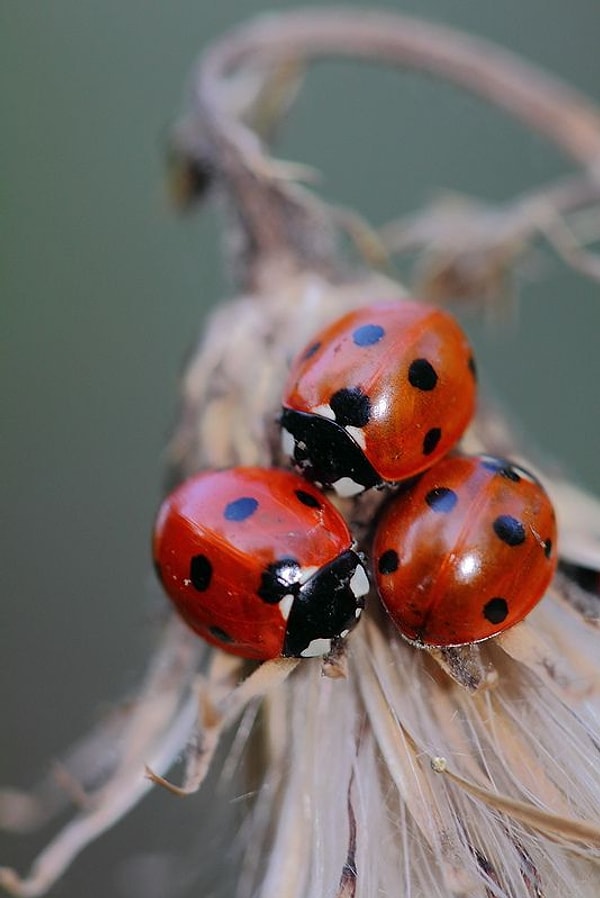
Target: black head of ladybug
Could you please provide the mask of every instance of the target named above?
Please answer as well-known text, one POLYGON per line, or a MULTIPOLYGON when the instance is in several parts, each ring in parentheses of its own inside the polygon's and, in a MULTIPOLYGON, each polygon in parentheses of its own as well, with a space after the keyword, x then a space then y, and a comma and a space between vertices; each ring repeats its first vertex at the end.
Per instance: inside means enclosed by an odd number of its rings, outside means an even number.
POLYGON ((281 415, 281 422, 284 451, 308 479, 325 487, 333 487, 340 496, 348 497, 380 484, 382 480, 368 460, 361 448, 341 424, 328 418, 284 408, 281 415))
POLYGON ((320 656, 331 650, 333 640, 345 638, 360 618, 370 586, 366 572, 359 556, 353 550, 348 550, 320 569, 297 589, 290 609, 282 654, 289 657, 305 657, 320 656))

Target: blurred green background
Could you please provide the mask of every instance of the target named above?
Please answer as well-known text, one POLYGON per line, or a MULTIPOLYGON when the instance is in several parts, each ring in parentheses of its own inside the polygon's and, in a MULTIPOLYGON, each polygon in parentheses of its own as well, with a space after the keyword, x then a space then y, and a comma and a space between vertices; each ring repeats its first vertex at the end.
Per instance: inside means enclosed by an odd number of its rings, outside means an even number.
MULTIPOLYGON (((197 51, 226 29, 265 7, 255 0, 210 2, 131 0, 27 2, 4 0, 0 7, 0 103, 3 139, 0 146, 2 329, 1 380, 4 433, 1 450, 3 520, 0 621, 0 781, 25 786, 93 721, 100 708, 135 686, 153 641, 159 601, 148 566, 148 534, 160 492, 162 452, 175 412, 176 383, 183 355, 195 338, 207 309, 230 291, 221 264, 216 216, 210 208, 192 219, 179 219, 169 208, 163 189, 165 135, 179 107, 183 86, 197 51)), ((498 201, 570 170, 559 154, 496 111, 449 87, 417 76, 339 63, 322 65, 310 77, 276 152, 323 171, 323 195, 356 208, 376 224, 410 211, 446 188, 498 201)), ((474 319, 468 322, 486 378, 539 446, 562 459, 582 482, 600 493, 599 290, 546 253, 537 255, 520 280, 521 302, 517 324, 490 330, 474 319)), ((184 804, 158 793, 79 859, 54 893, 65 898, 228 896, 231 882, 217 867, 230 861, 214 809, 227 816, 231 808, 227 796, 209 792, 184 804)), ((599 0, 478 0, 379 3, 486 35, 556 72, 600 100, 599 0)), ((0 839, 0 861, 24 868, 47 834, 39 838, 0 839)), ((296 8, 291 1, 270 8, 296 8)))

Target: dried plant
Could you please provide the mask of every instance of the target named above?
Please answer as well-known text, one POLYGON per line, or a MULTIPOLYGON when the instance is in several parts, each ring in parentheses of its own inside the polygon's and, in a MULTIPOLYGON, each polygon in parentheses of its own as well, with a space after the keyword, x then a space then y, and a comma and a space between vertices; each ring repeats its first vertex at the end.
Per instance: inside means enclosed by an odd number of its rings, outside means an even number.
MULTIPOLYGON (((175 618, 170 619, 137 701, 100 725, 32 793, 0 792, 0 823, 22 831, 45 823, 72 800, 78 812, 40 855, 25 879, 2 867, 0 882, 11 895, 43 895, 80 851, 133 807, 156 781, 184 795, 200 787, 222 734, 241 719, 246 734, 258 713, 262 723, 251 744, 260 757, 259 786, 251 814, 252 846, 237 883, 239 898, 373 898, 384 895, 537 898, 597 896, 600 883, 600 665, 598 647, 600 504, 555 474, 538 470, 559 508, 562 567, 544 600, 525 622, 492 641, 462 649, 422 651, 402 641, 373 601, 344 653, 326 659, 270 661, 256 667, 201 645, 175 618), (187 745, 187 766, 184 784, 177 788, 162 778, 187 745)), ((173 134, 173 172, 180 202, 193 206, 208 190, 221 200, 228 214, 226 237, 242 294, 216 311, 184 375, 180 420, 169 450, 169 480, 174 483, 203 467, 279 463, 275 422, 279 393, 290 359, 319 326, 371 296, 403 298, 405 290, 384 271, 392 253, 418 249, 421 292, 439 302, 466 298, 497 303, 515 258, 540 234, 586 275, 599 279, 599 262, 578 240, 576 215, 594 209, 600 197, 600 112, 576 92, 505 51, 453 31, 394 15, 336 10, 273 16, 234 32, 206 52, 192 81, 188 113, 173 134), (298 90, 303 66, 314 58, 336 54, 427 71, 480 94, 552 140, 576 162, 581 174, 494 209, 466 202, 433 209, 376 232, 351 211, 331 208, 297 182, 311 173, 268 156, 265 142, 298 90), (342 258, 336 247, 342 231, 357 245, 356 258, 342 258)), ((499 411, 485 403, 463 443, 469 448, 523 456, 499 411)), ((378 500, 370 495, 342 503, 358 534, 366 534, 378 500)))

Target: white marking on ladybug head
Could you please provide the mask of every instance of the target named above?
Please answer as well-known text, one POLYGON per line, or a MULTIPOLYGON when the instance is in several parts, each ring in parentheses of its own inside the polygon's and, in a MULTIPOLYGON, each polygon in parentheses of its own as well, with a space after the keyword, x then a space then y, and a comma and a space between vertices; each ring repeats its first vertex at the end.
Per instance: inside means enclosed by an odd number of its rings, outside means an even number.
POLYGON ((359 564, 349 583, 351 590, 356 598, 362 597, 368 594, 370 589, 370 583, 366 572, 363 566, 359 564))
POLYGON ((356 482, 349 477, 343 477, 331 484, 338 495, 343 498, 348 498, 359 494, 364 491, 365 487, 362 485, 356 482))
POLYGON ((349 635, 350 631, 349 629, 345 629, 339 634, 339 638, 344 639, 349 635))
POLYGON ((281 442, 282 450, 285 455, 289 457, 293 457, 295 448, 295 440, 292 434, 286 429, 282 427, 281 438, 281 442))
POLYGON ((278 604, 279 609, 284 621, 287 621, 292 606, 295 598, 292 594, 285 594, 278 604))
POLYGON ((360 617, 362 613, 362 607, 357 607, 355 610, 355 618, 358 620, 360 617))
POLYGON ((362 428, 356 427, 351 425, 347 425, 344 429, 353 439, 360 447, 364 451, 366 447, 366 440, 364 432, 362 428))
POLYGON ((307 647, 301 653, 301 657, 306 657, 304 658, 322 656, 329 653, 331 650, 331 639, 323 638, 318 638, 311 641, 307 647))
POLYGON ((302 584, 307 582, 319 568, 316 564, 311 566, 307 566, 301 569, 300 580, 298 581, 302 584))
POLYGON ((335 420, 335 414, 333 410, 330 405, 326 404, 322 404, 312 409, 312 413, 319 416, 327 418, 331 420, 335 420))

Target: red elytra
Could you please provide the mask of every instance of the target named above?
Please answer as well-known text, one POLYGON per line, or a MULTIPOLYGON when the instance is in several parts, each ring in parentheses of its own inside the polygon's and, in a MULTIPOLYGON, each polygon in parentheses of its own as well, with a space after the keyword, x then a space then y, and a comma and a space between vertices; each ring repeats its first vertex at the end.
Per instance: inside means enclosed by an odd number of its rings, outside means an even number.
POLYGON ((487 456, 470 457, 457 455, 444 459, 409 488, 390 500, 377 524, 373 545, 373 567, 377 589, 387 611, 403 636, 422 645, 449 646, 481 641, 495 635, 522 620, 542 598, 556 568, 556 525, 553 507, 541 484, 528 472, 506 460, 487 456))
POLYGON ((430 467, 456 444, 473 416, 476 396, 476 379, 473 355, 466 337, 453 316, 438 308, 413 301, 378 302, 350 312, 319 332, 294 361, 283 394, 281 419, 284 449, 310 480, 335 488, 341 495, 353 495, 375 484, 405 480, 430 467))
POLYGON ((161 505, 154 530, 153 551, 157 573, 165 590, 184 620, 204 639, 226 651, 250 659, 265 660, 283 655, 304 657, 327 653, 333 639, 344 638, 358 620, 369 588, 367 575, 357 554, 353 550, 353 539, 343 518, 325 496, 293 472, 248 467, 202 473, 182 483, 161 505))

